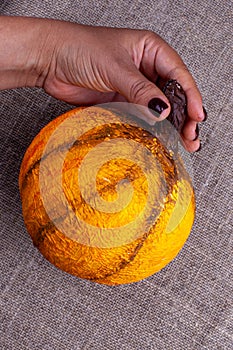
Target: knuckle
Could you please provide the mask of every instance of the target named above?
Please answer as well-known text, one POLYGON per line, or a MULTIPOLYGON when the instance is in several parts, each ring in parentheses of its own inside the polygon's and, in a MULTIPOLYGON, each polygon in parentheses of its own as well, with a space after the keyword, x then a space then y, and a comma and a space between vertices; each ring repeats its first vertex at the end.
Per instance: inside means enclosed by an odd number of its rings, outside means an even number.
POLYGON ((144 34, 146 36, 153 36, 156 34, 151 30, 147 29, 143 29, 141 30, 142 34, 144 34))
POLYGON ((133 82, 130 88, 130 99, 133 100, 142 100, 149 91, 151 88, 147 82, 142 80, 138 80, 133 82))
POLYGON ((190 75, 189 71, 187 67, 183 61, 180 61, 179 64, 172 69, 171 69, 169 73, 169 77, 171 77, 173 79, 178 78, 179 80, 180 76, 181 76, 185 74, 189 74, 190 75))
POLYGON ((157 34, 151 30, 143 30, 144 36, 146 40, 147 41, 158 42, 158 40, 163 41, 161 37, 157 34))

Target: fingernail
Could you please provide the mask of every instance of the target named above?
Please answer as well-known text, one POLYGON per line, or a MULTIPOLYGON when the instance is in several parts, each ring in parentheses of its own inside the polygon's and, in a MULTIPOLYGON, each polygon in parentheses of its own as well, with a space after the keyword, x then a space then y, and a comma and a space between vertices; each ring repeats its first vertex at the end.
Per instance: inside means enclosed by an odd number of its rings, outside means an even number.
POLYGON ((199 148, 194 152, 198 152, 202 149, 202 145, 201 142, 199 148))
POLYGON ((163 100, 162 100, 158 98, 154 98, 150 100, 148 104, 148 108, 151 109, 159 114, 157 117, 159 117, 162 112, 169 107, 168 106, 163 100))
POLYGON ((198 139, 199 135, 199 127, 197 123, 195 131, 196 135, 194 139, 192 140, 194 141, 198 139))
POLYGON ((204 106, 203 107, 204 117, 203 122, 205 122, 206 121, 208 116, 207 117, 207 112, 204 106))

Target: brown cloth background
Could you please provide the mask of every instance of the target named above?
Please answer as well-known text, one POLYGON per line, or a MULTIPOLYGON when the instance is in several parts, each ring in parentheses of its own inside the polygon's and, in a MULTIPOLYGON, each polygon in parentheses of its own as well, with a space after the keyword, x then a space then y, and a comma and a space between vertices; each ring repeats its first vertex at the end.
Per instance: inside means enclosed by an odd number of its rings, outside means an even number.
POLYGON ((164 37, 180 54, 193 74, 202 92, 205 106, 209 115, 208 120, 201 125, 202 151, 192 156, 194 170, 197 205, 196 221, 188 241, 176 259, 160 272, 141 282, 115 287, 100 285, 76 278, 57 269, 45 260, 32 244, 23 224, 18 186, 18 173, 23 154, 38 131, 52 119, 72 107, 46 95, 41 89, 21 89, 0 92, 0 231, 1 235, 0 254, 1 288, 0 311, 0 349, 60 350, 99 349, 141 350, 150 349, 163 350, 232 349, 232 324, 231 320, 232 292, 231 265, 232 251, 232 198, 233 194, 232 171, 233 138, 232 107, 232 1, 212 0, 187 1, 183 0, 133 1, 114 0, 110 1, 95 1, 87 0, 77 1, 1 0, 0 14, 48 17, 69 20, 87 24, 150 29, 164 37))

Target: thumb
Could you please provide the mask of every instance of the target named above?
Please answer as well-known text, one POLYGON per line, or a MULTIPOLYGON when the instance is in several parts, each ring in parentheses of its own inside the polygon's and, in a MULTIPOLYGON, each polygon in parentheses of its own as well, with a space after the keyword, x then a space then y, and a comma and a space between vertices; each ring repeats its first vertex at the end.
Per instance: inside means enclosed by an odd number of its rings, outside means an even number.
POLYGON ((136 67, 131 67, 126 71, 121 69, 121 75, 117 77, 117 84, 116 88, 120 94, 124 96, 128 101, 128 102, 148 107, 150 110, 150 117, 157 121, 165 119, 169 114, 171 109, 170 104, 167 98, 157 86, 146 78, 136 67))

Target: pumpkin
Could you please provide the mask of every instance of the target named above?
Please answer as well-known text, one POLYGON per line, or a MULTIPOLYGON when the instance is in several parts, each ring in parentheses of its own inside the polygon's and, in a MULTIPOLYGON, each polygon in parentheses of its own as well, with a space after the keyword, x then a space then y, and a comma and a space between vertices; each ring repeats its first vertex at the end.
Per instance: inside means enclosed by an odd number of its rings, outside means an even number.
POLYGON ((102 106, 82 107, 70 111, 53 120, 39 132, 27 150, 22 161, 19 178, 19 184, 24 222, 34 244, 48 261, 70 274, 102 284, 115 285, 135 282, 150 276, 164 267, 176 256, 184 244, 190 232, 194 220, 195 206, 194 191, 181 157, 174 159, 174 155, 168 151, 162 141, 147 129, 143 121, 135 123, 132 118, 123 116, 115 110, 107 109, 102 106))

